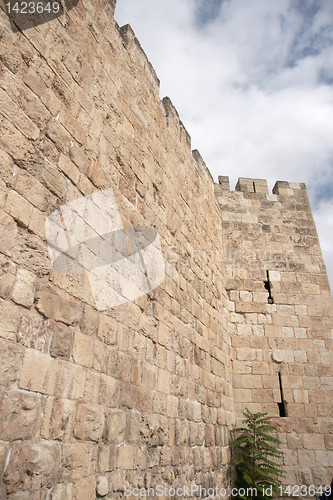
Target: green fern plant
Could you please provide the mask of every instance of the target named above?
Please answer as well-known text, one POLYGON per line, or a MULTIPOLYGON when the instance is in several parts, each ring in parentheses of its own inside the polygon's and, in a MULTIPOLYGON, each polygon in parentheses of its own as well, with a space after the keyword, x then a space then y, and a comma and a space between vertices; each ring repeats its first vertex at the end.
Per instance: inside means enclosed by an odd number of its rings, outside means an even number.
POLYGON ((271 499, 273 493, 279 493, 279 481, 285 474, 278 464, 273 460, 282 458, 285 453, 277 448, 282 442, 271 434, 277 429, 271 424, 271 419, 267 417, 267 413, 252 413, 247 409, 243 412, 244 418, 243 422, 246 426, 231 430, 233 436, 236 435, 231 442, 232 453, 236 469, 237 477, 235 483, 237 493, 232 496, 235 498, 245 500, 255 499, 258 500, 271 499))

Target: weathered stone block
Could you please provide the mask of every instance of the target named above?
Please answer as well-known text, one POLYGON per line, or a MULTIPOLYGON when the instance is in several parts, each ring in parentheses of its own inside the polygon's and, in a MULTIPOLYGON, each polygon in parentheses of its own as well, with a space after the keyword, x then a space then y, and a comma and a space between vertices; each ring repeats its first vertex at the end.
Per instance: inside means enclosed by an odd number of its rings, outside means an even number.
POLYGON ((303 442, 301 436, 293 434, 289 434, 288 436, 287 434, 287 440, 288 448, 291 449, 302 449, 303 447, 303 442))
POLYGON ((50 356, 58 358, 70 359, 73 341, 73 333, 71 329, 67 326, 60 323, 56 323, 55 321, 49 320, 45 323, 45 327, 49 333, 52 338, 50 348, 50 356))
POLYGON ((237 351, 237 359, 241 361, 251 360, 255 360, 256 358, 256 354, 255 349, 247 348, 238 348, 237 351))
POLYGON ((35 207, 37 207, 44 212, 50 205, 55 202, 54 196, 37 180, 35 176, 29 173, 28 171, 21 169, 19 172, 17 181, 15 186, 15 190, 35 207))
POLYGON ((178 416, 178 398, 174 396, 168 395, 167 398, 167 415, 172 418, 177 418, 178 416))
POLYGON ((125 412, 121 411, 113 411, 106 416, 104 433, 103 436, 104 441, 110 444, 119 444, 123 443, 125 439, 126 423, 126 416, 125 412))
MULTIPOLYGON (((240 420, 244 407, 276 416, 279 436, 291 451, 286 458, 288 483, 309 482, 307 471, 312 474, 311 482, 329 480, 320 471, 331 471, 331 424, 328 417, 333 413, 330 390, 333 378, 331 296, 303 184, 278 182, 274 195, 268 195, 266 180, 240 179, 237 188, 244 192, 230 192, 225 176, 213 194, 214 185, 199 153, 189 154, 189 138, 168 98, 161 105, 153 73, 129 26, 117 31, 111 16, 116 1, 87 0, 69 13, 79 38, 64 17, 57 22, 26 31, 19 44, 6 19, 1 38, 4 67, 0 76, 0 100, 5 118, 0 118, 0 145, 10 154, 0 153, 0 207, 8 211, 0 212, 0 252, 13 260, 1 260, 0 295, 7 301, 0 301, 0 335, 9 341, 0 345, 2 360, 0 384, 5 385, 3 402, 9 429, 1 428, 8 439, 45 439, 62 448, 61 462, 51 490, 31 468, 23 481, 18 475, 15 494, 0 490, 0 496, 36 500, 77 500, 99 497, 122 499, 126 482, 140 487, 178 481, 206 485, 223 484, 230 459, 228 429, 240 420), (62 205, 93 191, 112 187, 124 226, 152 225, 159 233, 165 254, 167 279, 150 294, 106 312, 96 312, 86 277, 51 271, 45 236, 45 216, 62 205), (29 315, 24 307, 33 307, 33 294, 22 293, 13 279, 23 268, 39 276, 36 308, 29 315), (19 422, 20 404, 11 394, 17 382, 25 398, 41 400, 43 423, 41 427, 32 407, 19 422), (280 369, 288 418, 279 418, 280 385, 277 373, 280 369), (270 305, 264 283, 268 269, 275 303, 270 305), (319 443, 303 436, 325 436, 319 443), (88 70, 86 60, 94 60, 94 68, 88 70), (73 353, 71 338, 76 332, 73 353)), ((8 446, 0 444, 0 463, 7 460, 13 474, 8 446)), ((17 462, 17 475, 25 469, 17 462)))
POLYGON ((73 429, 75 414, 75 403, 66 399, 56 399, 52 397, 47 399, 44 409, 43 416, 43 422, 41 432, 42 437, 49 440, 62 440, 69 439, 73 429))
POLYGON ((16 269, 16 265, 9 260, 9 258, 1 254, 0 255, 0 297, 5 299, 11 296, 12 289, 15 281, 16 269))
POLYGON ((36 74, 34 70, 30 67, 28 71, 25 75, 23 81, 34 93, 40 97, 42 97, 42 96, 46 90, 46 86, 42 79, 36 74))
POLYGON ((74 338, 73 349, 73 358, 75 362, 84 366, 89 367, 93 367, 94 355, 94 341, 91 337, 75 332, 74 338))
POLYGON ((37 302, 36 307, 38 311, 48 318, 53 319, 56 321, 61 321, 69 325, 75 325, 79 324, 81 318, 83 306, 79 303, 63 292, 55 290, 49 286, 44 288, 40 287, 37 292, 37 302))
POLYGON ((31 348, 38 350, 42 352, 48 352, 50 341, 50 334, 48 330, 43 321, 42 317, 36 314, 30 313, 30 314, 20 316, 17 328, 16 340, 20 343, 26 347, 31 348))
POLYGON ((237 190, 235 191, 248 192, 254 192, 254 179, 246 178, 239 178, 235 188, 237 190))
POLYGON ((161 323, 159 324, 158 333, 158 340, 161 345, 165 346, 169 346, 170 341, 171 337, 171 333, 170 330, 165 324, 161 323))
POLYGON ((273 361, 275 361, 279 363, 282 362, 293 362, 294 360, 294 355, 293 351, 281 350, 274 350, 272 353, 272 357, 273 361))
POLYGON ((158 372, 157 384, 157 388, 158 390, 167 394, 170 392, 170 388, 171 376, 169 372, 165 370, 159 369, 158 372))
POLYGON ((65 443, 62 450, 62 469, 61 474, 64 480, 69 480, 74 481, 81 478, 93 475, 97 472, 97 447, 92 443, 77 442, 65 443))
POLYGON ((297 471, 298 484, 303 485, 309 486, 314 483, 313 482, 311 471, 310 469, 303 468, 297 471))
MULTIPOLYGON (((85 305, 83 311, 82 320, 81 318, 80 328, 83 334, 94 336, 97 332, 99 327, 100 317, 100 316, 94 308, 89 305, 85 305)), ((101 314, 101 318, 103 317, 101 314)))
POLYGON ((295 404, 296 403, 307 403, 309 402, 308 391, 299 389, 294 389, 293 391, 295 404))
POLYGON ((67 189, 67 182, 65 177, 59 168, 53 163, 49 162, 45 162, 41 171, 40 176, 40 182, 43 183, 45 187, 49 190, 55 195, 61 198, 65 197, 67 189))
MULTIPOLYGON (((5 466, 6 459, 9 448, 7 444, 3 443, 1 443, 0 446, 0 470, 3 471, 5 466)), ((1 493, 1 489, 0 487, 0 491, 1 493)))
POLYGON ((15 443, 12 448, 9 462, 4 477, 4 481, 6 488, 8 494, 25 491, 37 491, 44 487, 51 488, 55 482, 59 465, 60 451, 57 444, 23 442, 21 443, 15 443))
POLYGON ((152 404, 153 392, 148 389, 146 389, 142 387, 137 387, 135 390, 134 408, 139 411, 142 412, 148 412, 152 411, 152 404))
POLYGON ((104 414, 101 407, 82 404, 80 404, 77 411, 76 415, 76 419, 74 427, 74 436, 79 439, 84 440, 89 440, 98 442, 102 436, 103 432, 104 424, 104 414))
POLYGON ((333 465, 332 453, 327 451, 315 451, 315 458, 318 465, 322 467, 328 467, 333 465))
POLYGON ((66 361, 59 360, 59 372, 56 389, 55 391, 55 395, 63 398, 67 398, 75 400, 83 397, 84 393, 86 374, 83 368, 80 366, 75 365, 66 361))
POLYGON ((73 145, 70 149, 69 151, 71 160, 78 168, 81 173, 86 174, 88 173, 90 166, 91 163, 89 159, 85 154, 82 149, 76 145, 73 145))
POLYGON ((29 222, 33 212, 33 205, 15 191, 11 190, 8 194, 5 206, 5 211, 10 215, 21 225, 25 227, 29 227, 29 222))
POLYGON ((325 449, 324 436, 320 434, 304 434, 303 436, 304 444, 304 448, 308 450, 323 450, 325 449))
POLYGON ((137 449, 135 446, 129 445, 123 445, 117 448, 117 468, 127 470, 136 469, 137 465, 137 449))
POLYGON ((57 484, 52 490, 52 500, 73 500, 73 490, 72 486, 74 486, 70 483, 66 483, 68 484, 57 484))
POLYGON ((29 156, 33 156, 34 152, 33 146, 20 131, 13 126, 9 121, 2 117, 0 121, 2 131, 0 141, 1 149, 11 155, 13 159, 20 163, 25 161, 29 156))
POLYGON ((65 129, 57 120, 51 119, 48 124, 47 130, 46 134, 61 152, 65 154, 68 154, 70 150, 71 137, 69 133, 65 129))
POLYGON ((59 158, 58 165, 59 169, 76 185, 78 183, 79 179, 80 173, 76 166, 75 165, 70 159, 68 156, 61 153, 59 158))
POLYGON ((0 251, 6 255, 11 255, 11 250, 14 244, 17 233, 17 225, 13 217, 0 210, 0 224, 1 228, 0 237, 0 251))
POLYGON ((117 407, 118 405, 120 389, 120 386, 118 381, 110 376, 102 374, 101 379, 99 397, 99 403, 107 405, 109 407, 117 407))
POLYGON ((326 449, 331 450, 333 450, 333 434, 327 434, 324 436, 324 440, 326 448, 326 449))
POLYGON ((51 395, 55 393, 59 367, 57 361, 47 355, 31 349, 26 349, 19 379, 19 388, 51 395))
POLYGON ((37 395, 15 391, 7 393, 2 403, 2 407, 0 417, 0 439, 4 441, 22 440, 31 439, 33 436, 37 426, 40 416, 40 399, 37 395))
POLYGON ((18 269, 12 295, 13 300, 17 303, 26 307, 31 307, 34 301, 35 284, 37 277, 34 273, 25 269, 18 269))
POLYGON ((101 314, 99 319, 98 336, 103 342, 107 344, 112 345, 116 344, 117 339, 118 323, 114 319, 107 316, 103 314, 101 314))
POLYGON ((97 478, 96 492, 98 497, 104 497, 108 494, 109 490, 109 488, 108 481, 106 477, 101 477, 101 476, 97 478))
POLYGON ((75 482, 73 485, 73 499, 76 500, 84 499, 89 500, 96 500, 96 479, 93 477, 87 477, 75 482))
POLYGON ((19 371, 24 353, 24 349, 20 346, 16 344, 0 339, 0 357, 2 361, 0 368, 0 385, 6 387, 10 386, 18 379, 19 371))

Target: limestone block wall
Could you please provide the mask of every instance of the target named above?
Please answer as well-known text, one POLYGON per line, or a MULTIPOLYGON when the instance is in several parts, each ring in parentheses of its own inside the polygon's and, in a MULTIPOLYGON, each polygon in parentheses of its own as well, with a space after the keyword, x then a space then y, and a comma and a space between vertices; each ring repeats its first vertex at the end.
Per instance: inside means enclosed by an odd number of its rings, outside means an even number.
POLYGON ((220 205, 223 228, 224 254, 226 269, 226 285, 229 297, 229 314, 232 349, 233 393, 238 422, 245 407, 253 411, 265 411, 272 416, 279 429, 279 435, 287 452, 284 460, 287 476, 285 480, 286 484, 329 484, 333 473, 333 408, 332 404, 333 374, 333 315, 332 298, 305 186, 297 183, 277 182, 271 195, 265 180, 240 178, 234 191, 230 191, 228 178, 221 176, 216 187, 217 199, 220 205))
POLYGON ((62 17, 23 32, 13 33, 1 2, 0 149, 0 263, 0 349, 1 355, 0 378, 0 497, 20 499, 87 500, 99 497, 114 499, 123 497, 125 485, 147 488, 159 484, 187 485, 194 482, 203 486, 225 485, 229 459, 228 428, 234 421, 231 378, 230 339, 227 326, 227 295, 224 288, 224 269, 216 255, 222 255, 221 220, 211 178, 197 150, 192 155, 190 139, 169 99, 159 100, 159 80, 129 26, 119 29, 113 18, 114 3, 103 0, 83 0, 62 17), (112 189, 125 227, 133 224, 153 227, 159 233, 167 274, 159 287, 136 300, 99 312, 84 275, 62 273, 52 268, 46 240, 45 221, 50 214, 67 203, 105 189, 112 189))
MULTIPOLYGON (((288 472, 286 484, 327 484, 332 475, 332 299, 304 184, 278 183, 270 195, 265 180, 240 179, 235 192, 230 192, 228 178, 222 177, 216 186, 197 149, 192 152, 190 138, 169 98, 159 99, 159 80, 129 25, 119 28, 113 18, 115 0, 81 0, 75 7, 57 19, 23 31, 13 32, 0 2, 0 354, 0 498, 52 500, 123 498, 125 486, 147 488, 162 484, 177 486, 196 484, 204 487, 227 486, 230 466, 228 429, 241 419, 243 408, 266 411, 275 418, 287 454, 284 462, 288 472), (112 215, 125 232, 135 225, 153 228, 159 234, 166 274, 160 285, 139 297, 116 306, 100 309, 86 273, 64 272, 52 266, 45 225, 50 214, 63 213, 64 205, 107 190, 112 193, 120 215, 112 215)), ((101 221, 86 217, 90 231, 101 221)))

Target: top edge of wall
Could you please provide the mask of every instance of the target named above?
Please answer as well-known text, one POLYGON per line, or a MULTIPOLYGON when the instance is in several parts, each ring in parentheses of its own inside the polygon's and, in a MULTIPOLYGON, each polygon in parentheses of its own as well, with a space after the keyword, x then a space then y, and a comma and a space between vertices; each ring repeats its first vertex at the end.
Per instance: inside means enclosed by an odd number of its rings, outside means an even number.
POLYGON ((134 51, 136 48, 143 57, 147 66, 148 72, 152 82, 156 87, 158 91, 160 86, 160 81, 156 73, 145 52, 135 34, 129 23, 125 25, 120 27, 117 25, 119 33, 122 39, 124 46, 129 50, 134 51))
POLYGON ((198 167, 206 173, 209 179, 213 184, 214 182, 214 180, 211 173, 202 157, 200 153, 197 149, 194 149, 192 152, 193 159, 194 159, 198 167))
MULTIPOLYGON (((209 169, 197 149, 191 150, 191 137, 180 118, 179 113, 169 97, 165 96, 161 101, 164 111, 167 127, 173 126, 178 132, 180 142, 184 142, 189 151, 192 155, 198 167, 207 174, 210 181, 214 184, 214 179, 209 169)), ((160 86, 160 82, 155 71, 132 28, 129 24, 119 27, 116 22, 116 26, 124 45, 129 52, 134 52, 137 48, 144 58, 152 80, 158 93, 160 86)), ((114 3, 114 8, 116 3, 114 0, 109 0, 114 3)))
POLYGON ((110 7, 112 15, 114 16, 117 0, 107 0, 107 3, 110 7))

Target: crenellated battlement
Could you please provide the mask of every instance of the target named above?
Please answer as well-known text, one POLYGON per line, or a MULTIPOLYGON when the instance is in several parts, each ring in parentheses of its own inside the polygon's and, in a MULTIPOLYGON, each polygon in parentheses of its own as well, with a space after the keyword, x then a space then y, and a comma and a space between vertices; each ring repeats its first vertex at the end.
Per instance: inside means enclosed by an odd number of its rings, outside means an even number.
MULTIPOLYGON (((269 191, 267 181, 266 179, 248 178, 239 177, 235 187, 235 191, 239 192, 257 194, 255 193, 264 194, 270 194, 269 191)), ((272 194, 277 195, 282 195, 293 196, 295 193, 295 191, 304 190, 306 191, 306 185, 303 183, 292 182, 282 181, 277 181, 273 187, 272 194)), ((220 187, 223 193, 234 192, 230 190, 230 182, 228 176, 218 176, 218 182, 220 187)))

